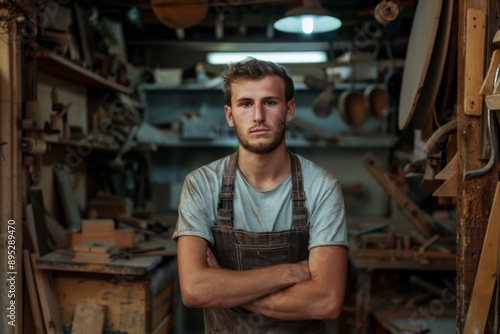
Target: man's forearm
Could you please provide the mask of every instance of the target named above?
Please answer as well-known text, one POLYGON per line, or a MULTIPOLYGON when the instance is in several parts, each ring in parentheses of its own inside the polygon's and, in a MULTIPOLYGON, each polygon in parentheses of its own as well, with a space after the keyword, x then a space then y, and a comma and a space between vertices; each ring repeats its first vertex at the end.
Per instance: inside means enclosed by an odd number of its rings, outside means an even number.
POLYGON ((331 289, 328 291, 318 291, 314 288, 314 284, 309 281, 305 281, 295 285, 285 288, 253 301, 242 306, 252 312, 278 319, 287 320, 327 319, 337 317, 343 300, 343 291, 335 291, 331 289))
POLYGON ((309 263, 310 265, 311 279, 303 281, 265 296, 243 306, 252 312, 283 320, 328 319, 332 319, 338 317, 342 305, 345 292, 347 260, 345 247, 340 246, 327 246, 313 248, 310 253, 309 263))
POLYGON ((186 305, 191 307, 212 308, 228 308, 242 305, 263 297, 281 289, 288 287, 309 278, 309 272, 307 268, 307 262, 292 264, 283 264, 257 269, 242 271, 230 270, 219 268, 207 267, 200 269, 194 273, 192 272, 185 277, 181 277, 181 285, 183 300, 186 305))

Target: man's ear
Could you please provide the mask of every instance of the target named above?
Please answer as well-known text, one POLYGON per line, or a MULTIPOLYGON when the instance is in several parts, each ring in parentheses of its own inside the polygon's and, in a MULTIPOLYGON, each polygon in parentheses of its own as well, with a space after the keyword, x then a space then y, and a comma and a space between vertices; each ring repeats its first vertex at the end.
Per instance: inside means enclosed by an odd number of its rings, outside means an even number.
POLYGON ((226 120, 228 124, 230 127, 234 127, 233 115, 232 114, 231 106, 225 105, 224 107, 225 117, 226 115, 226 120))
POLYGON ((295 100, 293 99, 287 102, 286 117, 286 121, 287 123, 292 121, 294 117, 296 105, 295 107, 295 100))

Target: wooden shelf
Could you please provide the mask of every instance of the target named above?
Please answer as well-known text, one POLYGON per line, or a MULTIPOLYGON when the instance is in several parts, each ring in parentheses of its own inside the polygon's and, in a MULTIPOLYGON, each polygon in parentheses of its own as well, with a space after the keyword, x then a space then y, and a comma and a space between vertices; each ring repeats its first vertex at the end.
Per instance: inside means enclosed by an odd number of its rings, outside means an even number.
POLYGON ((48 50, 37 50, 39 51, 29 53, 28 56, 36 57, 40 69, 53 75, 67 79, 73 82, 77 82, 89 87, 102 89, 119 92, 126 94, 130 94, 130 89, 117 83, 108 80, 79 66, 67 59, 52 53, 48 50))
POLYGON ((67 146, 76 147, 83 146, 87 149, 90 148, 94 150, 114 152, 119 152, 119 145, 108 145, 91 143, 87 140, 80 140, 80 141, 68 139, 60 139, 62 138, 55 139, 49 138, 45 138, 44 141, 49 144, 56 146, 67 146))

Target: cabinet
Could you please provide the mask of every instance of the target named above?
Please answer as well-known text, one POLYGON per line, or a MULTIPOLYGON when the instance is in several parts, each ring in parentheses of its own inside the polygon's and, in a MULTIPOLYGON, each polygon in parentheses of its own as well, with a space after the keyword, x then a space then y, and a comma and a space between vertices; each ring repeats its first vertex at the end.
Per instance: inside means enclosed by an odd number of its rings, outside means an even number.
POLYGON ((104 330, 108 333, 127 333, 132 334, 155 333, 167 333, 175 326, 175 316, 173 311, 177 301, 176 270, 177 266, 175 258, 169 258, 165 261, 160 257, 145 257, 128 260, 115 260, 112 266, 79 264, 72 262, 71 257, 56 253, 50 253, 37 260, 37 268, 42 270, 51 271, 53 275, 55 295, 61 311, 63 323, 66 329, 70 328, 77 303, 82 301, 93 302, 105 306, 105 315, 104 330))

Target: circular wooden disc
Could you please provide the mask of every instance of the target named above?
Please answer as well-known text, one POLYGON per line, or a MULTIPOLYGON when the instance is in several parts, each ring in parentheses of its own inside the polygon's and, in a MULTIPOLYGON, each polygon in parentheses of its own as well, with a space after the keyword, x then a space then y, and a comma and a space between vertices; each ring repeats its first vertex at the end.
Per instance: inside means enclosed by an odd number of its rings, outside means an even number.
MULTIPOLYGON (((446 1, 443 5, 442 12, 438 28, 437 35, 435 39, 434 47, 431 59, 420 97, 418 101, 412 121, 415 128, 420 129, 423 127, 435 103, 441 82, 447 54, 449 47, 449 43, 451 24, 453 13, 453 1, 446 1)), ((444 78, 444 80, 449 80, 449 78, 444 78)))
POLYGON ((424 83, 431 57, 437 30, 442 4, 442 0, 435 0, 431 1, 420 1, 418 2, 413 21, 405 61, 405 69, 403 74, 400 99, 399 103, 398 118, 399 129, 404 130, 410 123, 424 83))
POLYGON ((153 11, 158 20, 170 28, 177 29, 187 28, 195 25, 201 22, 205 18, 209 5, 209 0, 183 0, 181 5, 179 0, 151 0, 151 3, 153 11))

